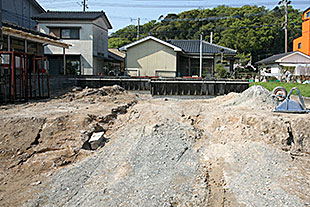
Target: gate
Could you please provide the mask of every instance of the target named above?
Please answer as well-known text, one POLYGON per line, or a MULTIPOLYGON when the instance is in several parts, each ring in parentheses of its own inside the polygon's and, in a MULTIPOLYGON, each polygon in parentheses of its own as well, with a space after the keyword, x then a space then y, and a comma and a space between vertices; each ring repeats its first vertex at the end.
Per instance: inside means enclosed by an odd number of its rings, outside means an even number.
POLYGON ((47 58, 43 56, 28 55, 28 54, 20 52, 16 52, 0 51, 1 58, 0 73, 0 102, 10 102, 14 103, 16 101, 28 101, 28 99, 45 98, 50 96, 49 88, 48 65, 47 58))

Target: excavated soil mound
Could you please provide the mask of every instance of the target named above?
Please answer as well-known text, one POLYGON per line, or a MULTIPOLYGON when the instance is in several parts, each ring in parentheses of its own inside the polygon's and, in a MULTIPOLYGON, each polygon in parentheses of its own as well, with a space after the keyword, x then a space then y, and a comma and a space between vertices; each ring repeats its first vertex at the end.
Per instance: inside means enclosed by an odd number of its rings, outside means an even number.
MULTIPOLYGON (((0 109, 0 206, 18 206, 34 194, 29 193, 29 188, 39 185, 55 170, 77 162, 94 153, 95 151, 85 150, 84 144, 88 142, 93 133, 98 132, 108 132, 119 114, 127 113, 127 109, 136 104, 136 95, 126 91, 122 88, 117 86, 95 89, 90 88, 82 89, 77 88, 61 97, 56 98, 48 101, 38 101, 17 105, 8 105, 0 109)), ((99 143, 102 146, 106 143, 99 143)))
POLYGON ((69 101, 78 100, 76 99, 86 102, 102 102, 106 101, 107 97, 112 97, 126 93, 125 89, 117 85, 113 85, 115 86, 106 86, 99 88, 91 88, 85 87, 87 88, 83 89, 80 87, 75 87, 69 92, 60 97, 61 98, 68 99, 69 101))
POLYGON ((242 206, 275 206, 288 207, 310 206, 310 121, 310 114, 295 114, 273 113, 274 101, 269 91, 260 86, 254 86, 240 94, 232 93, 226 96, 219 96, 213 99, 155 99, 148 95, 138 95, 125 91, 117 86, 94 89, 88 88, 75 88, 64 96, 44 103, 34 103, 27 105, 18 105, 0 110, 0 206, 86 206, 206 206, 210 207, 225 206, 237 207, 242 206), (104 133, 104 145, 92 152, 81 147, 95 133, 104 133))
POLYGON ((228 101, 228 105, 227 103, 224 105, 230 106, 247 105, 253 107, 251 108, 269 109, 273 108, 277 105, 277 101, 267 89, 263 87, 258 85, 254 85, 249 88, 240 94, 239 94, 233 98, 234 99, 228 101))

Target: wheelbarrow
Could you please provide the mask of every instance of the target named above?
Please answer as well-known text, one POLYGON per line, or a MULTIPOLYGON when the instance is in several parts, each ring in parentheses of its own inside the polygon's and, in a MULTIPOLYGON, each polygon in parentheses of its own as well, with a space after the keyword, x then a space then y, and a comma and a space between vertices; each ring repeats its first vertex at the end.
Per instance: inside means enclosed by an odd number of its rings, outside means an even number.
POLYGON ((309 113, 310 111, 310 110, 306 108, 304 101, 299 89, 296 87, 292 88, 288 95, 286 89, 282 87, 276 87, 272 92, 275 97, 281 102, 273 111, 275 112, 292 113, 309 113), (290 98, 294 90, 296 91, 299 98, 299 102, 295 101, 291 99, 290 98))

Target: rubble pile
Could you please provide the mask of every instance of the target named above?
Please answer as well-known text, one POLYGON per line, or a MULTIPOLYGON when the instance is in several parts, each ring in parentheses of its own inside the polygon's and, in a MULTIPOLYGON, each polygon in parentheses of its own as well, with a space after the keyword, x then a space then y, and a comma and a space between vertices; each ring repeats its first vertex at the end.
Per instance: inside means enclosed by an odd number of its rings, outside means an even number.
POLYGON ((276 99, 272 96, 272 93, 265 88, 261 86, 257 85, 254 85, 249 88, 240 94, 238 94, 234 99, 227 101, 229 102, 224 104, 227 106, 231 106, 246 105, 250 106, 254 109, 255 108, 265 109, 269 110, 275 107, 278 103, 276 99))
POLYGON ((84 88, 79 87, 75 87, 69 92, 60 97, 66 99, 70 101, 76 100, 80 100, 85 102, 89 102, 92 104, 96 102, 103 102, 107 101, 107 99, 121 94, 126 93, 125 89, 119 86, 119 85, 116 85, 112 86, 104 86, 100 88, 89 88, 87 87, 83 89, 84 88))
POLYGON ((82 149, 91 150, 95 150, 100 147, 104 146, 105 142, 109 140, 104 136, 106 131, 113 125, 115 119, 117 119, 118 114, 126 114, 128 109, 137 103, 138 102, 134 100, 124 105, 121 105, 111 109, 111 113, 108 114, 103 116, 92 114, 88 114, 86 119, 89 124, 86 130, 82 130, 80 138, 81 142, 83 142, 82 147, 82 149))

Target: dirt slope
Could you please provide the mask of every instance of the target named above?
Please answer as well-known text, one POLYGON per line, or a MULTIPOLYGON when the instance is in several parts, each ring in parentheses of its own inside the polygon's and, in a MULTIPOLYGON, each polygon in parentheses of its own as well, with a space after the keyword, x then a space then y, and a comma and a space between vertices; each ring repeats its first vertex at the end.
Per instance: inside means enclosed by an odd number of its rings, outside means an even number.
POLYGON ((19 206, 34 195, 29 193, 32 188, 42 183, 56 170, 78 161, 92 154, 93 152, 82 149, 83 144, 91 133, 97 130, 108 130, 113 122, 117 113, 124 112, 127 108, 136 103, 136 95, 128 93, 117 87, 106 87, 98 90, 86 89, 82 91, 76 90, 61 97, 47 101, 28 103, 26 104, 2 106, 0 113, 0 158, 1 162, 0 167, 0 206, 19 206))
POLYGON ((124 92, 107 96, 98 91, 86 96, 76 92, 61 99, 29 106, 15 106, 1 112, 1 134, 1 160, 6 160, 1 171, 1 190, 0 204, 7 206, 50 206, 270 206, 310 206, 310 114, 277 114, 271 112, 275 102, 267 90, 260 87, 253 87, 241 94, 232 94, 211 99, 152 98, 148 95, 136 95, 124 92), (96 151, 88 151, 80 148, 87 133, 105 130, 106 144, 96 151), (31 118, 24 114, 32 112, 31 118), (11 195, 16 195, 14 200, 11 195))

